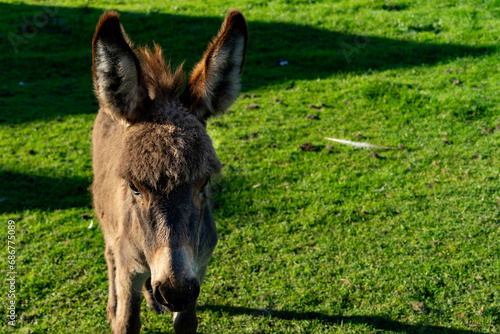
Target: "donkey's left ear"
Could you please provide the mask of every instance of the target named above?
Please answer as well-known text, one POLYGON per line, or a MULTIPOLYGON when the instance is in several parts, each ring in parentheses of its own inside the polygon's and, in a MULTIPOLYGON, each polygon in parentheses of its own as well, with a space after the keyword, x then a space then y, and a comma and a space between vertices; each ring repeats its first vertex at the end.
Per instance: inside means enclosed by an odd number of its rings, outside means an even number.
POLYGON ((240 91, 240 80, 244 62, 248 37, 247 26, 245 19, 240 11, 233 9, 228 12, 220 30, 218 34, 209 45, 202 59, 195 67, 191 75, 186 89, 181 96, 181 100, 190 110, 199 119, 203 122, 210 117, 227 110, 236 99, 240 91))

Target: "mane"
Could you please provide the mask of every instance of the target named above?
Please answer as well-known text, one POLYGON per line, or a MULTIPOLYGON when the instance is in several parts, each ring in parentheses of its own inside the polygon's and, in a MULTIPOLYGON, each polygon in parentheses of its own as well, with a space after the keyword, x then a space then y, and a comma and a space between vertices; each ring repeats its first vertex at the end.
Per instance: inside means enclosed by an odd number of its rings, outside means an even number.
POLYGON ((183 71, 183 63, 174 71, 172 71, 170 63, 166 63, 164 59, 161 47, 156 43, 154 43, 154 51, 153 51, 147 47, 139 47, 138 50, 142 60, 142 66, 143 78, 146 84, 149 96, 152 100, 157 99, 170 99, 177 96, 184 85, 185 81, 185 77, 183 71))

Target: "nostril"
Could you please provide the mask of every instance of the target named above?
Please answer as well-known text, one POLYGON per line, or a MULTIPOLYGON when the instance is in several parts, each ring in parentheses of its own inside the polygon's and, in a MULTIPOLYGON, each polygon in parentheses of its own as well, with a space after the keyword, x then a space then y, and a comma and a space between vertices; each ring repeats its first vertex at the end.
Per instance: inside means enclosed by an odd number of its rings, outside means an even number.
POLYGON ((158 303, 165 304, 165 298, 161 283, 159 283, 153 285, 153 296, 158 303))
POLYGON ((192 279, 194 280, 191 280, 186 284, 188 295, 190 295, 189 300, 190 298, 190 302, 195 301, 198 297, 200 292, 200 288, 199 284, 196 279, 192 279))

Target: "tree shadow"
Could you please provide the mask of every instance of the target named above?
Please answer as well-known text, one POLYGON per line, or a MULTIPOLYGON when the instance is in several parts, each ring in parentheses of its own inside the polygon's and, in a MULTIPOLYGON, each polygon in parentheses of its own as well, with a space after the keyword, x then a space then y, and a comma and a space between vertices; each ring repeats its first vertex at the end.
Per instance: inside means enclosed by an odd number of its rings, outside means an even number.
MULTIPOLYGON (((91 40, 94 29, 102 10, 85 7, 47 7, 17 4, 0 4, 0 20, 8 29, 0 40, 0 46, 4 59, 0 66, 6 80, 0 86, 0 122, 13 124, 74 114, 96 113, 97 109, 92 91, 91 64, 91 40)), ((291 86, 295 80, 326 78, 337 73, 359 73, 432 64, 449 61, 462 57, 479 57, 497 50, 496 46, 479 47, 456 44, 422 43, 410 41, 410 34, 402 34, 400 39, 349 34, 303 25, 275 22, 249 21, 249 41, 242 90, 247 91, 266 86, 284 84, 291 86), (281 60, 286 60, 288 65, 280 66, 281 60)), ((194 17, 176 14, 121 12, 122 24, 136 45, 151 44, 155 40, 163 46, 166 55, 176 65, 185 60, 186 69, 190 69, 200 58, 209 40, 218 31, 223 17, 194 17)))
POLYGON ((74 177, 51 177, 25 174, 14 172, 4 171, 0 173, 0 212, 15 212, 30 209, 50 210, 63 209, 87 206, 91 206, 90 194, 88 189, 90 184, 90 179, 74 177))
POLYGON ((205 305, 197 307, 200 312, 207 311, 221 313, 223 312, 231 316, 242 315, 251 315, 255 317, 269 317, 270 319, 293 320, 318 320, 324 323, 335 325, 348 324, 362 324, 367 325, 377 330, 390 331, 401 333, 436 333, 459 334, 487 334, 484 332, 448 328, 440 326, 418 325, 409 325, 404 323, 380 316, 343 316, 341 315, 333 316, 317 312, 274 311, 261 310, 244 307, 237 307, 218 305, 205 305))

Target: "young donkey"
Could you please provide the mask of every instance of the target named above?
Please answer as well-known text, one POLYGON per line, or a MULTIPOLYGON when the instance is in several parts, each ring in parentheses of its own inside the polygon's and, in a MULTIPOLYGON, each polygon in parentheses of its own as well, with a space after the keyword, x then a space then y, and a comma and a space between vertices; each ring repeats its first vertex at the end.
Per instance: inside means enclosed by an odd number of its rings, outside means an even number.
POLYGON ((141 289, 150 308, 158 314, 166 310, 174 312, 174 333, 195 333, 197 329, 196 302, 211 254, 217 242, 217 231, 208 201, 210 176, 220 171, 221 166, 206 130, 206 119, 227 109, 239 95, 240 79, 246 51, 247 37, 246 21, 239 11, 230 9, 218 34, 209 45, 202 59, 195 67, 182 94, 183 76, 181 67, 173 74, 163 58, 161 48, 155 44, 155 51, 144 48, 134 49, 122 27, 117 13, 112 11, 105 12, 98 22, 93 40, 93 76, 95 91, 100 107, 93 129, 93 158, 94 180, 92 187, 95 211, 104 233, 109 280, 109 296, 107 312, 113 333, 139 333, 141 325, 140 315, 141 289))

